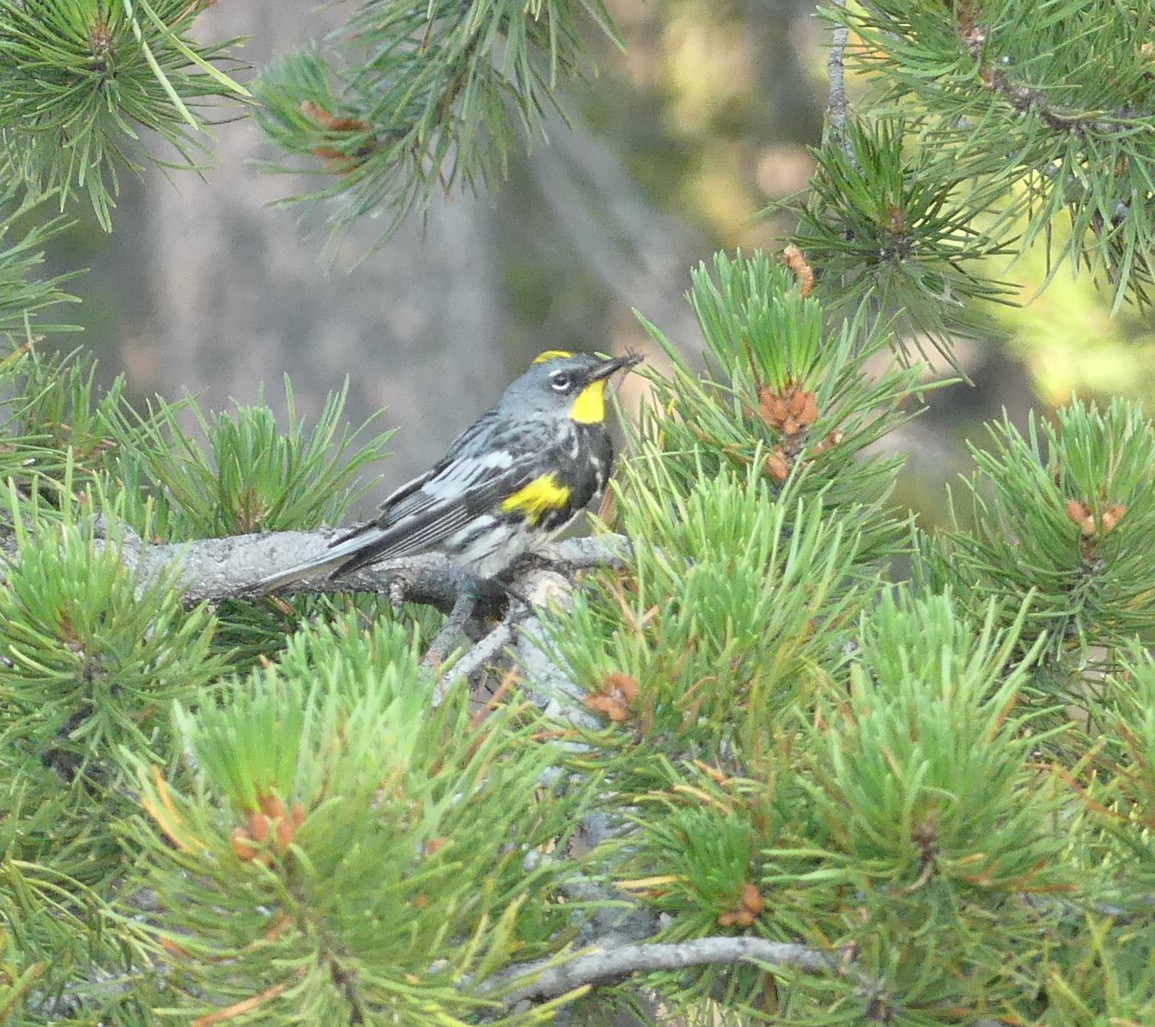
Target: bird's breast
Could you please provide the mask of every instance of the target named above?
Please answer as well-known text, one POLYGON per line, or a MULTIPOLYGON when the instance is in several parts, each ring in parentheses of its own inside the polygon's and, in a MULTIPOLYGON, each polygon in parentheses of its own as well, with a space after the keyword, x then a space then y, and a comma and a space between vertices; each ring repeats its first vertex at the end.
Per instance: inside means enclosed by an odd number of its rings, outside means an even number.
POLYGON ((600 425, 573 424, 571 431, 561 445, 558 455, 556 481, 569 491, 565 503, 543 514, 538 525, 550 530, 562 527, 604 491, 610 474, 613 456, 612 443, 608 432, 600 425))

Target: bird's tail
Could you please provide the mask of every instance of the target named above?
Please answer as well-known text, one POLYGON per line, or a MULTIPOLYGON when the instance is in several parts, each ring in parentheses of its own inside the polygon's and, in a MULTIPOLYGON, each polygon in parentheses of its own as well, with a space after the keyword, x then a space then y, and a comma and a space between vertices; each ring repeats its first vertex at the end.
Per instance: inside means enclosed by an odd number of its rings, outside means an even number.
POLYGON ((259 580, 255 587, 263 591, 275 591, 293 583, 324 575, 329 575, 338 570, 354 556, 380 539, 383 534, 382 530, 374 525, 370 525, 360 532, 343 538, 308 560, 259 580))

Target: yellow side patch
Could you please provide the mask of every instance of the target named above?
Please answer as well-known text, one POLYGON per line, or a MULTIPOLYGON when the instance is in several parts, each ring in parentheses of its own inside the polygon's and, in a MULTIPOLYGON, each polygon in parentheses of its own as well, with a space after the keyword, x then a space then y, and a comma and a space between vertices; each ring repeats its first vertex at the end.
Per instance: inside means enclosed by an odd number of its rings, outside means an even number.
POLYGON ((548 512, 564 508, 570 498, 570 489, 559 483, 556 474, 550 473, 539 477, 505 499, 502 503, 502 510, 507 513, 521 513, 529 524, 536 526, 548 512))
POLYGON ((606 380, 600 379, 586 386, 573 402, 570 412, 570 417, 575 421, 586 424, 595 424, 603 422, 606 416, 605 392, 606 380))
POLYGON ((567 359, 573 356, 572 352, 557 350, 546 350, 539 354, 531 363, 536 365, 560 359, 567 359))

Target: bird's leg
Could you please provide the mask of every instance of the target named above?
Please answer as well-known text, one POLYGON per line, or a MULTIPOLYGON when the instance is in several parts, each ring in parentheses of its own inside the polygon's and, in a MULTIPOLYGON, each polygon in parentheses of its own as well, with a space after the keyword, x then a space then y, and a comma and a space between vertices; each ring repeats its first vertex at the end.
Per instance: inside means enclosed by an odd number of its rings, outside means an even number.
POLYGON ((427 666, 437 666, 442 663, 454 644, 465 634, 466 626, 476 610, 481 594, 481 582, 476 578, 463 574, 459 583, 455 601, 444 623, 427 650, 422 662, 427 666))

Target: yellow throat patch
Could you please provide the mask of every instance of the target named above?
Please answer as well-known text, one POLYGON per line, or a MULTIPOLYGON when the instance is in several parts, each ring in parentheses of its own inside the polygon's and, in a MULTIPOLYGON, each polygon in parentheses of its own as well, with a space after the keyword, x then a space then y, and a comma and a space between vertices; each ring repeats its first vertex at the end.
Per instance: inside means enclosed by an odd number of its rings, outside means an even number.
POLYGON ((586 386, 573 402, 570 411, 570 416, 574 421, 585 424, 595 424, 603 422, 606 416, 605 391, 607 383, 605 379, 599 379, 586 386))
POLYGON ((548 473, 535 479, 502 501, 502 510, 507 513, 522 513, 529 525, 536 526, 548 512, 564 508, 570 498, 570 489, 559 482, 556 474, 548 473))

